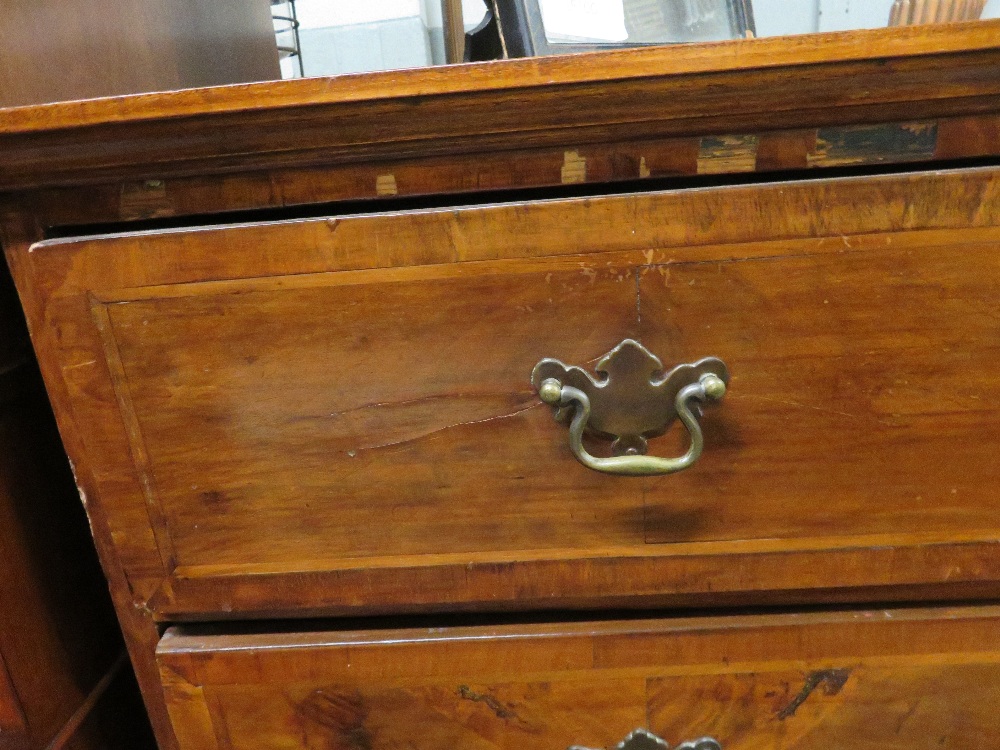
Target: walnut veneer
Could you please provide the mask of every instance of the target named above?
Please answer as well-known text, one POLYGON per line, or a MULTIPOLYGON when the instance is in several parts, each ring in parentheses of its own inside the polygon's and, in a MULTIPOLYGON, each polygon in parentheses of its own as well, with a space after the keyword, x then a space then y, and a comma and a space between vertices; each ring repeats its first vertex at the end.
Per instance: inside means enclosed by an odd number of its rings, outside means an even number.
MULTIPOLYGON (((169 748, 607 747, 642 725, 673 743, 711 733, 725 748, 990 747, 998 708, 995 599, 1000 595, 998 464, 1000 229, 1000 25, 986 22, 553 58, 80 102, 0 112, 0 233, 160 745, 169 748), (725 359, 732 374, 728 395, 704 416, 705 455, 683 474, 640 479, 596 474, 572 459, 565 432, 529 384, 532 367, 544 356, 587 367, 626 337, 639 339, 669 366, 711 355, 725 359)), ((683 435, 672 432, 651 442, 660 455, 683 451, 683 435)))

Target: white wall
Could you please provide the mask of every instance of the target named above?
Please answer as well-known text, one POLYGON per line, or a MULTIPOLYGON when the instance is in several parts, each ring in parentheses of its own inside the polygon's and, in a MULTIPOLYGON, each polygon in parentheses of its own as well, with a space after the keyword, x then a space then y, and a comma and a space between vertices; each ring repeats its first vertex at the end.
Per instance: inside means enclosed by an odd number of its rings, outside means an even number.
MULTIPOLYGON (((468 30, 473 28, 479 24, 486 12, 486 6, 484 0, 462 0, 464 27, 468 30)), ((443 27, 442 10, 442 4, 440 0, 423 0, 423 16, 425 24, 430 28, 443 27)))
POLYGON ((834 31, 886 27, 888 23, 893 0, 821 0, 820 5, 819 31, 834 31))
POLYGON ((820 0, 753 0, 752 4, 757 32, 758 36, 775 36, 815 32, 818 28, 818 8, 820 0))
POLYGON ((321 28, 372 23, 421 15, 421 0, 369 0, 368 2, 351 0, 346 2, 342 0, 297 0, 296 6, 298 18, 302 29, 321 28))
POLYGON ((758 36, 770 36, 867 28, 877 28, 887 26, 893 0, 753 0, 753 7, 758 36))

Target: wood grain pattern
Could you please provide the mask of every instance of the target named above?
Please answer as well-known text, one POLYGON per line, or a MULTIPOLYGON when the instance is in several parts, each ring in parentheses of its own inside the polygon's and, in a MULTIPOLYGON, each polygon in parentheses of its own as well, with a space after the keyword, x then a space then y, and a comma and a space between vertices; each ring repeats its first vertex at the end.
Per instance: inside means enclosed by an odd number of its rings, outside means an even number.
MULTIPOLYGON (((571 268, 554 264, 521 274, 487 266, 454 278, 371 275, 365 282, 234 286, 229 290, 109 305, 110 346, 122 363, 116 388, 136 434, 133 451, 141 465, 149 500, 168 529, 170 559, 180 566, 339 567, 343 558, 606 547, 641 543, 909 534, 991 538, 1000 528, 993 489, 995 444, 986 438, 996 417, 997 322, 987 313, 1000 273, 988 250, 997 235, 972 243, 763 261, 620 266, 608 273, 592 255, 576 256, 571 268), (676 478, 647 480, 640 486, 567 464, 565 440, 526 382, 533 365, 547 355, 569 362, 591 362, 624 338, 636 335, 671 364, 722 355, 733 369, 732 399, 705 418, 711 457, 676 478), (931 461, 963 443, 962 460, 931 461)), ((670 454, 684 452, 680 434, 653 447, 670 454)))
POLYGON ((408 747, 431 750, 447 747, 552 749, 570 746, 611 747, 637 726, 645 726, 672 742, 712 734, 726 747, 791 749, 990 746, 1000 695, 996 687, 1000 656, 995 648, 996 608, 949 610, 891 610, 838 613, 412 630, 231 635, 168 630, 157 652, 172 712, 180 726, 194 712, 205 718, 196 743, 180 747, 237 748, 408 747))
POLYGON ((989 495, 995 320, 968 312, 996 286, 993 169, 952 173, 779 185, 345 218, 46 242, 17 257, 42 305, 39 316, 60 343, 41 344, 72 396, 72 414, 86 425, 87 494, 105 509, 134 593, 160 618, 466 607, 575 606, 626 599, 653 605, 675 597, 762 595, 801 601, 815 591, 872 589, 866 596, 904 596, 905 588, 938 584, 937 597, 964 585, 995 587, 999 575, 992 552, 998 520, 989 495), (707 418, 710 448, 702 467, 647 484, 610 479, 585 470, 568 457, 564 433, 535 401, 526 383, 531 366, 544 355, 587 363, 635 331, 671 360, 715 354, 736 362, 733 399, 707 418), (950 462, 930 462, 953 440, 970 443, 950 462), (807 368, 801 401, 783 392, 807 368), (953 395, 955 380, 965 382, 970 397, 953 395), (896 311, 893 326, 881 321, 886 305, 896 311), (919 465, 921 488, 909 478, 919 465))
POLYGON ((678 361, 690 361, 705 353, 722 353, 734 375, 729 400, 705 416, 713 459, 696 471, 679 474, 674 482, 643 481, 647 542, 876 534, 933 529, 960 537, 999 528, 992 454, 988 439, 998 416, 991 405, 1000 400, 994 369, 999 356, 997 328, 990 301, 1000 285, 1000 266, 993 258, 994 237, 979 245, 927 245, 894 250, 887 236, 885 251, 854 254, 847 238, 840 255, 653 266, 640 269, 641 338, 645 345, 678 361))
POLYGON ((271 80, 280 77, 273 31, 267 4, 232 0, 178 3, 165 0, 124 0, 92 2, 68 2, 64 0, 40 0, 30 3, 3 3, 5 43, 0 52, 0 108, 204 86, 271 80))
POLYGON ((565 450, 526 380, 532 366, 555 346, 584 361, 614 345, 620 332, 636 333, 634 279, 608 277, 597 282, 578 271, 554 268, 536 273, 419 280, 248 293, 211 295, 110 305, 110 335, 122 362, 119 398, 128 398, 153 497, 172 540, 172 560, 179 566, 227 565, 339 567, 344 558, 541 549, 582 549, 641 541, 642 505, 606 476, 559 471, 565 450), (491 345, 497 356, 474 356, 491 345), (258 334, 272 342, 265 350, 258 334))
POLYGON ((171 630, 154 662, 162 625, 180 620, 431 612, 996 600, 1000 594, 996 515, 987 490, 995 481, 995 383, 978 371, 995 367, 999 171, 991 169, 214 227, 39 243, 49 231, 80 235, 82 226, 171 216, 193 225, 217 213, 389 196, 418 196, 562 184, 564 167, 590 184, 697 173, 701 147, 730 137, 751 148, 721 154, 724 170, 775 170, 847 164, 958 159, 1000 155, 997 22, 660 49, 80 102, 0 111, 0 232, 161 749, 264 746, 369 749, 407 745, 414 724, 425 747, 609 747, 643 723, 675 742, 708 732, 724 735, 726 747, 818 748, 933 745, 991 745, 997 683, 994 609, 878 612, 437 631, 229 636, 171 630), (534 359, 551 354, 584 363, 633 333, 674 358, 710 345, 739 366, 732 394, 707 420, 710 450, 692 475, 618 486, 580 469, 565 451, 565 434, 533 399, 525 381, 534 359), (884 133, 915 136, 884 147, 884 133))
POLYGON ((92 183, 391 161, 403 158, 464 157, 468 163, 496 150, 550 148, 563 151, 620 141, 709 135, 752 134, 773 130, 963 116, 992 112, 1000 89, 998 21, 913 29, 909 28, 630 50, 533 60, 517 60, 329 79, 289 81, 9 110, 0 119, 0 189, 92 183))
MULTIPOLYGON (((63 233, 87 233, 79 224, 132 222, 143 219, 213 214, 228 211, 261 209, 381 197, 380 185, 391 186, 400 198, 444 193, 467 194, 486 190, 493 191, 560 185, 566 161, 565 150, 539 148, 469 156, 421 158, 315 169, 290 169, 212 177, 181 178, 102 185, 88 189, 86 202, 78 201, 76 192, 65 189, 26 193, 18 209, 7 200, 6 211, 29 211, 43 227, 59 227, 63 233)), ((937 120, 934 151, 879 153, 873 144, 847 136, 864 130, 898 132, 906 126, 897 123, 868 127, 826 128, 825 133, 837 135, 847 148, 838 148, 833 159, 827 158, 830 149, 817 150, 817 130, 782 130, 759 133, 756 157, 757 173, 851 164, 920 160, 937 161, 1000 153, 1000 117, 986 115, 968 118, 945 118, 937 120)), ((576 152, 585 163, 585 180, 594 185, 697 174, 701 138, 685 137, 593 144, 576 152)))

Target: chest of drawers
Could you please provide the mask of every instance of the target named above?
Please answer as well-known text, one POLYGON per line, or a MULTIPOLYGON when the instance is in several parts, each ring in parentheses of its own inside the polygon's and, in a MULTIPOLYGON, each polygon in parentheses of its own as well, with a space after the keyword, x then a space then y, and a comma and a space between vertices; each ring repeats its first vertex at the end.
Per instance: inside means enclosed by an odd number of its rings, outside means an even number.
MULTIPOLYGON (((674 743, 711 735, 725 748, 990 747, 1000 696, 996 653, 998 421, 1000 323, 996 315, 1000 130, 997 26, 988 23, 923 31, 866 32, 817 38, 809 48, 763 41, 163 95, 9 111, 0 202, 2 236, 151 715, 164 748, 610 747, 637 728, 674 743), (678 468, 669 476, 616 475, 678 468)), ((657 745, 640 732, 627 748, 657 745)))

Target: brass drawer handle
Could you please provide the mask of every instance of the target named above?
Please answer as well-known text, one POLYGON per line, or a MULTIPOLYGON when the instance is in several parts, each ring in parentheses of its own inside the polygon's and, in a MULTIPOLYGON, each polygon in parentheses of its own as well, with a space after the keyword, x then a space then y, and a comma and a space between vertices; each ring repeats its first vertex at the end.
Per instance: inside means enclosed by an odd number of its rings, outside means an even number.
POLYGON ((688 468, 700 457, 704 446, 698 403, 720 400, 726 391, 729 375, 726 365, 717 358, 706 358, 694 363, 679 365, 661 378, 662 362, 638 342, 627 338, 601 359, 594 369, 601 377, 596 379, 583 369, 546 357, 534 367, 531 380, 542 401, 555 407, 556 420, 563 421, 572 413, 569 431, 570 447, 576 458, 587 467, 600 472, 622 475, 643 476, 668 474, 688 468), (646 456, 647 438, 664 433, 675 418, 679 418, 690 434, 690 446, 682 456, 674 458, 646 456), (614 440, 611 457, 595 457, 582 444, 585 431, 614 440))
MULTIPOLYGON (((656 735, 642 728, 633 731, 621 742, 617 745, 616 750, 670 750, 669 744, 656 735)), ((700 739, 682 743, 673 750, 722 750, 721 746, 717 740, 709 737, 705 737, 700 739)), ((572 746, 567 750, 587 750, 589 749, 577 746, 572 746)))

